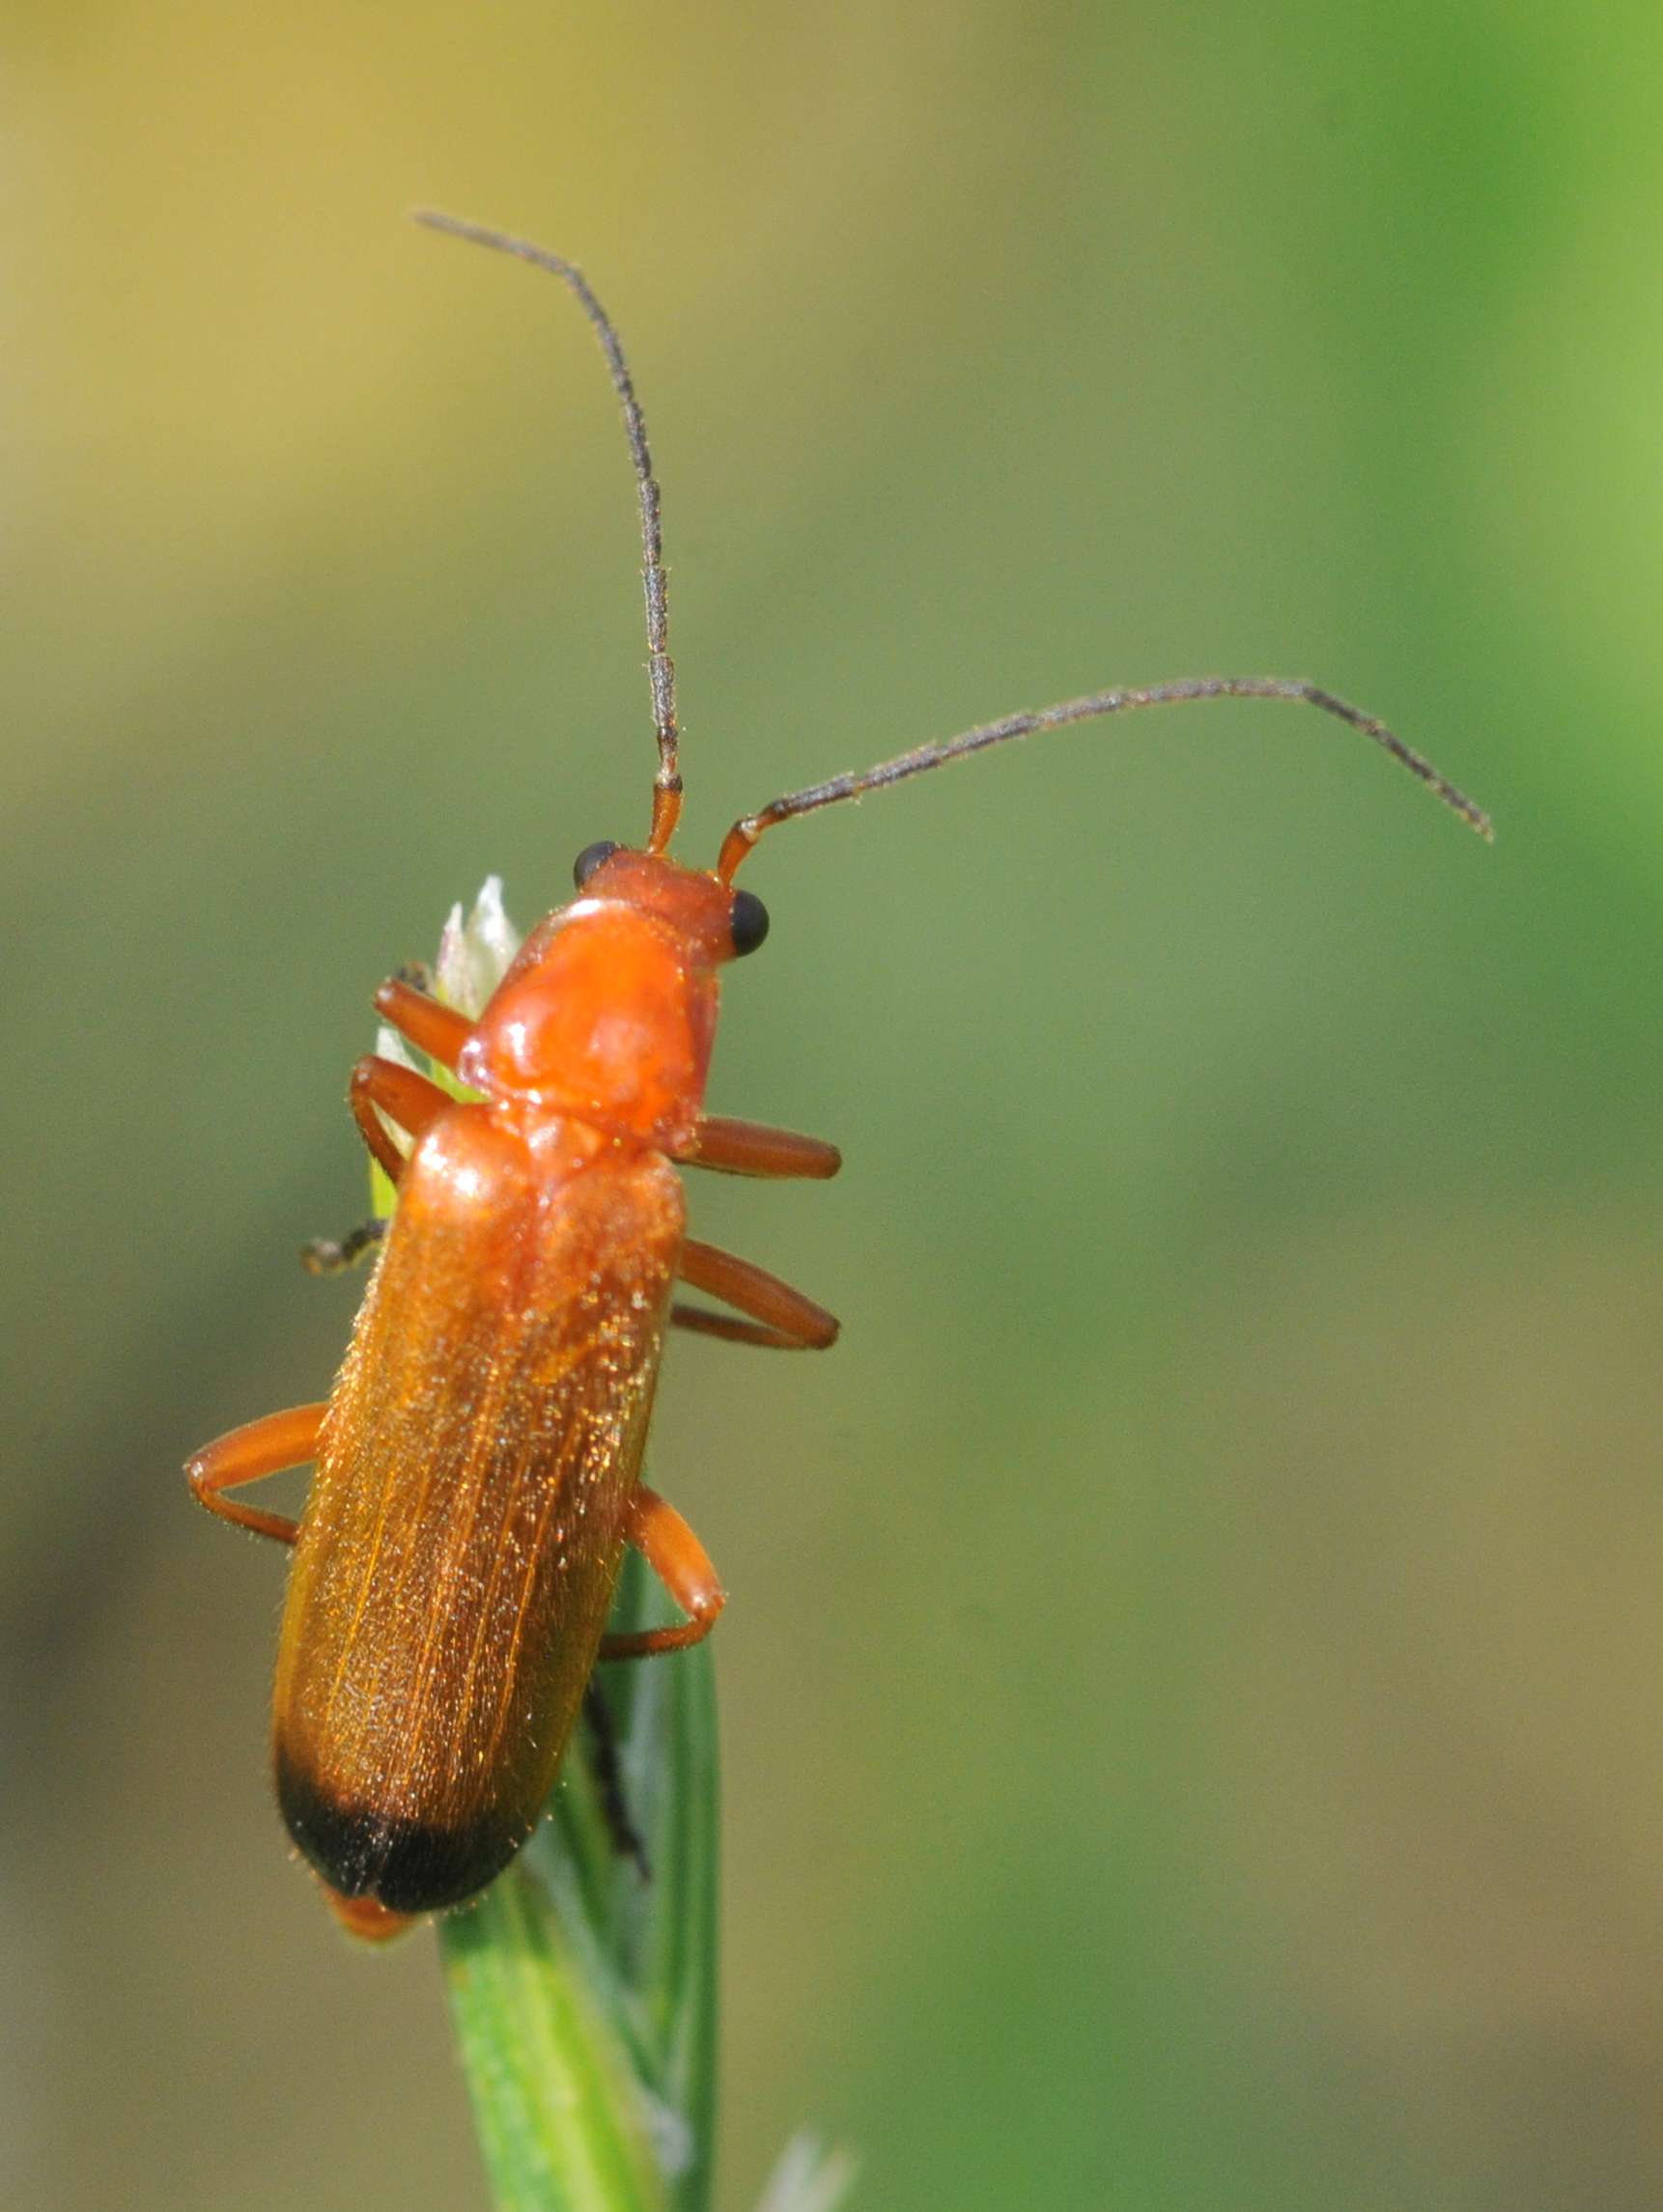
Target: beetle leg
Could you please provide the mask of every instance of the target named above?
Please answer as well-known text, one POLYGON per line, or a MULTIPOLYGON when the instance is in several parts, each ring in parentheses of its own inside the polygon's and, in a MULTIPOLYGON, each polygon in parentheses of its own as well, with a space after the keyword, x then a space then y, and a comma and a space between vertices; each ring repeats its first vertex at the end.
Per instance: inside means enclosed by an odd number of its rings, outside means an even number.
POLYGON ((707 1116, 699 1122, 691 1148, 676 1157, 685 1164, 703 1166, 729 1173, 755 1177, 827 1179, 841 1168, 841 1153, 828 1142, 765 1125, 726 1117, 707 1116))
POLYGON ((631 1500, 626 1534, 690 1619, 678 1625, 603 1637, 599 1656, 608 1660, 648 1656, 695 1644, 708 1634, 726 1601, 715 1569, 694 1533, 679 1513, 648 1486, 638 1483, 631 1500))
POLYGON ((348 1271, 382 1241, 389 1224, 389 1217, 373 1217, 354 1227, 340 1240, 319 1238, 310 1240, 300 1247, 301 1265, 314 1276, 331 1275, 348 1271))
POLYGON ((836 1339, 840 1324, 830 1312, 763 1269, 712 1246, 690 1240, 684 1242, 679 1271, 686 1282, 733 1305, 771 1333, 756 1338, 730 1327, 710 1327, 726 1319, 715 1314, 694 1322, 681 1317, 701 1309, 675 1309, 682 1325, 737 1340, 769 1343, 781 1339, 788 1347, 826 1349, 836 1339))
POLYGON ((374 1004, 382 1017, 428 1056, 454 1072, 457 1058, 475 1023, 467 1017, 416 988, 401 973, 384 981, 375 994, 374 1004))
POLYGON ((792 1350, 814 1349, 821 1347, 803 1336, 703 1307, 678 1302, 670 1307, 668 1319, 670 1326, 721 1340, 763 1348, 792 1350))
POLYGON ((233 1430, 198 1451, 186 1465, 185 1474, 196 1497, 209 1510, 239 1526, 291 1545, 296 1540, 297 1522, 223 1498, 222 1492, 313 1460, 326 1404, 313 1403, 282 1411, 233 1430))
POLYGON ((597 1678, 592 1678, 583 1694, 582 1714, 590 1732, 590 1762, 609 1835, 616 1855, 632 1861, 643 1884, 652 1878, 646 1848, 630 1811, 622 1776, 617 1733, 611 1706, 597 1678))
POLYGON ((349 1083, 349 1103, 368 1149, 396 1186, 402 1174, 406 1160, 381 1119, 381 1115, 418 1139, 444 1109, 456 1103, 446 1091, 414 1070, 372 1054, 356 1062, 349 1083))

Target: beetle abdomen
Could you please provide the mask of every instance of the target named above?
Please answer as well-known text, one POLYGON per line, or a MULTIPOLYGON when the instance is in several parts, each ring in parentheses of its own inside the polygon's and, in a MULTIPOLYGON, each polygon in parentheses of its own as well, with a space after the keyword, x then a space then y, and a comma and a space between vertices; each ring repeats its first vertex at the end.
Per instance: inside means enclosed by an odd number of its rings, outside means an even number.
POLYGON ((399 1208, 326 1416, 292 1571, 278 1666, 273 1739, 279 1799, 296 1843, 335 1891, 407 1913, 442 1909, 485 1887, 530 1834, 546 1799, 591 1670, 623 1554, 625 1517, 638 1472, 684 1217, 679 1182, 662 1156, 606 1146, 583 1132, 535 1149, 480 1106, 457 1106, 428 1132, 404 1175, 399 1208))

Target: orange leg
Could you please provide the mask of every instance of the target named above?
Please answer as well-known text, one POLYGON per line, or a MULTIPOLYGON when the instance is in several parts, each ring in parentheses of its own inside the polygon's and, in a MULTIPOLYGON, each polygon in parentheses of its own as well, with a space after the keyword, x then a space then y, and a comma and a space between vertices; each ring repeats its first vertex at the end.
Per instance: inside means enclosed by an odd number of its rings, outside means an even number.
MULTIPOLYGON (((396 1187, 402 1175, 406 1159, 387 1132, 382 1116, 418 1139, 445 1108, 454 1102, 450 1095, 427 1078, 398 1062, 371 1054, 355 1064, 349 1085, 349 1103, 366 1146, 396 1187)), ((314 1239, 301 1246, 300 1259, 307 1272, 319 1276, 343 1273, 380 1244, 387 1229, 387 1220, 377 1218, 360 1224, 341 1240, 314 1239)))
POLYGON ((723 1341, 769 1349, 799 1350, 824 1348, 816 1342, 761 1324, 680 1302, 671 1305, 668 1318, 672 1327, 723 1341))
POLYGON ((222 1492, 310 1461, 315 1457, 319 1433, 327 1406, 317 1402, 279 1412, 227 1433, 196 1453, 186 1465, 185 1473, 195 1495, 208 1509, 230 1522, 285 1543, 294 1543, 298 1526, 294 1520, 225 1498, 222 1492))
POLYGON ((374 1004, 382 1017, 429 1057, 454 1072, 458 1056, 474 1025, 469 1018, 417 989, 401 974, 385 980, 375 994, 374 1004))
POLYGON ((355 1064, 349 1084, 349 1103, 368 1149, 396 1186, 406 1162, 381 1118, 381 1114, 418 1139, 444 1109, 456 1103, 451 1096, 424 1076, 394 1061, 370 1054, 355 1064))
POLYGON ((685 1624, 604 1637, 599 1656, 608 1660, 648 1656, 692 1645, 708 1635, 726 1600, 715 1569, 693 1531, 676 1510, 646 1485, 637 1485, 631 1503, 627 1534, 683 1610, 691 1616, 685 1624))
POLYGON ((689 1239, 683 1246, 679 1274, 691 1286, 725 1301, 762 1328, 762 1333, 752 1333, 723 1315, 704 1314, 700 1308, 676 1307, 671 1314, 678 1325, 731 1339, 791 1348, 825 1349, 836 1340, 840 1324, 830 1312, 766 1271, 717 1247, 689 1239))
POLYGON ((679 1157, 685 1164, 699 1165, 729 1173, 755 1177, 826 1179, 837 1173, 842 1162, 839 1150, 831 1143, 747 1121, 713 1116, 701 1120, 691 1148, 679 1157))

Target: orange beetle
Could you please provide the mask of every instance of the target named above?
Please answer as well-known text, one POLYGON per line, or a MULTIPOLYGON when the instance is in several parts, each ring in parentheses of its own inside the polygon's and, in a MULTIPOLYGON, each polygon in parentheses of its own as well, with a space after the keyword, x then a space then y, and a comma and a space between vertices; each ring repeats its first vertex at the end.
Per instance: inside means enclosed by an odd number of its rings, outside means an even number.
POLYGON ((350 1104, 368 1148, 398 1188, 398 1205, 331 1397, 237 1429, 194 1456, 186 1475, 205 1506, 294 1548, 274 1693, 274 1763, 283 1816, 347 1929, 376 1939, 475 1894, 507 1864, 539 1819, 597 1658, 662 1653, 701 1639, 724 1603, 717 1574, 687 1523, 638 1478, 664 1331, 671 1325, 771 1348, 828 1347, 838 1326, 826 1310, 755 1266, 687 1237, 678 1164, 767 1177, 829 1177, 840 1163, 829 1143, 703 1113, 722 965, 762 943, 768 915, 733 875, 768 826, 1031 732, 1149 706, 1228 695, 1302 701, 1375 740, 1486 837, 1483 813, 1376 719, 1302 680, 1210 677, 1104 692, 996 722, 777 799, 729 831, 714 872, 691 871, 666 857, 682 795, 657 485, 630 373, 613 327, 578 269, 540 247, 445 216, 422 214, 429 226, 534 263, 569 285, 598 333, 620 402, 639 489, 651 686, 660 761, 645 849, 590 846, 576 865, 579 897, 535 928, 476 1022, 396 977, 375 996, 383 1018, 476 1095, 464 1102, 399 1061, 370 1056, 352 1072, 350 1104), (604 1627, 626 1545, 637 1545, 689 1618, 675 1626, 609 1637, 604 1627), (317 1472, 298 1524, 225 1496, 235 1487, 311 1460, 317 1472), (671 1302, 677 1278, 737 1309, 733 1315, 671 1302))

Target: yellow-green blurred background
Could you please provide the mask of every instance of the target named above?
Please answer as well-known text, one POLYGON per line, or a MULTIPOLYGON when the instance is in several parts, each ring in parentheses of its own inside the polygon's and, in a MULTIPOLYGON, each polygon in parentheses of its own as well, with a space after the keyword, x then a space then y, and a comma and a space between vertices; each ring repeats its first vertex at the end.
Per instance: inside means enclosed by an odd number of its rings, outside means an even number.
POLYGON ((744 807, 986 716, 1105 685, 1224 668, 1311 674, 1387 714, 1496 813, 1491 853, 1358 741, 1296 710, 1223 706, 1060 735, 777 833, 749 868, 775 936, 731 983, 711 1104, 836 1137, 848 1166, 832 1189, 698 1184, 694 1220, 838 1308, 846 1336, 825 1360, 673 1346, 652 1464, 724 1569, 726 2205, 739 2212, 803 2119, 860 2148, 864 2206, 1626 2212, 1663 2200, 1663 1377, 1659 988, 1663 975, 1663 28, 1654 7, 1535 10, 1482 1, 634 7, 11 3, 0 89, 0 613, 4 711, 7 1734, 0 2198, 56 2212, 483 2205, 428 1936, 386 1957, 350 1953, 292 1863, 267 1794, 264 1715, 283 1562, 192 1509, 177 1468, 207 1436, 326 1386, 357 1293, 301 1277, 296 1245, 357 1218, 365 1177, 341 1097, 374 985, 494 869, 522 923, 564 895, 578 847, 644 829, 650 770, 629 468, 593 342, 555 286, 408 226, 422 200, 525 230, 583 261, 630 342, 663 476, 695 860, 744 807))

